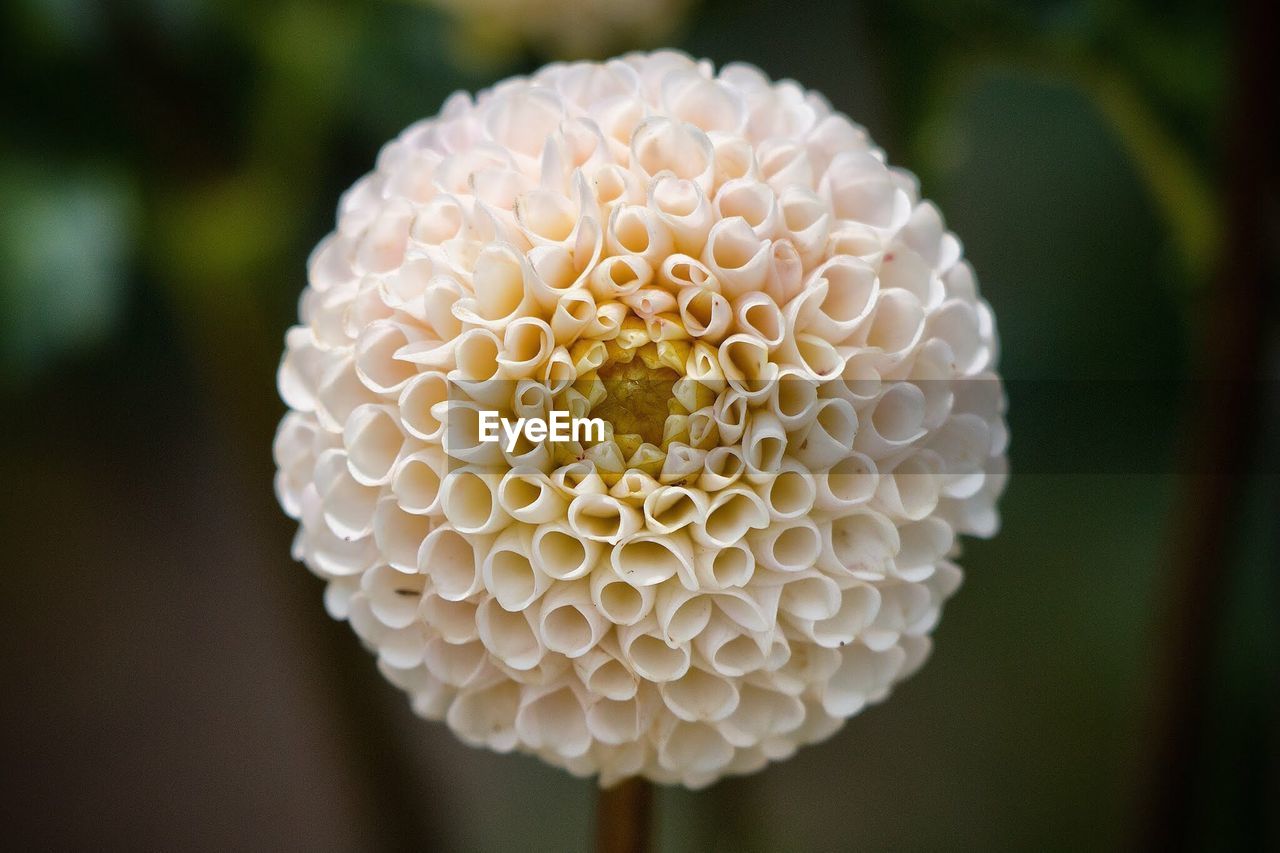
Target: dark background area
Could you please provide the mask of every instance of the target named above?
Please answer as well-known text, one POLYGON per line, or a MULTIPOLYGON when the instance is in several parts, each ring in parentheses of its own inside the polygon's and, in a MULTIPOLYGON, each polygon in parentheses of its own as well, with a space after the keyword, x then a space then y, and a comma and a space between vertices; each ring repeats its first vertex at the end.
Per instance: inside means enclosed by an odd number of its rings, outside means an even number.
MULTIPOLYGON (((1266 63, 1277 38, 1274 4, 1114 2, 793 3, 709 1, 672 5, 666 42, 720 63, 741 60, 817 89, 869 130, 895 163, 914 169, 961 239, 1000 322, 1014 464, 1000 536, 965 548, 966 586, 947 608, 930 665, 830 740, 770 769, 699 792, 659 792, 661 849, 1109 849, 1166 844, 1208 850, 1280 848, 1279 330, 1273 310, 1277 240, 1275 100, 1266 63)), ((338 194, 371 166, 379 146, 459 88, 473 90, 558 57, 557 47, 411 0, 342 4, 327 0, 15 0, 0 11, 0 434, 3 621, 0 826, 14 848, 264 849, 581 849, 589 844, 593 786, 530 759, 469 750, 439 725, 417 720, 346 627, 324 615, 320 582, 288 557, 292 526, 272 497, 270 439, 284 408, 273 389, 284 329, 293 321, 309 249, 331 228, 338 194)), ((601 55, 636 46, 621 34, 587 47, 601 55)))

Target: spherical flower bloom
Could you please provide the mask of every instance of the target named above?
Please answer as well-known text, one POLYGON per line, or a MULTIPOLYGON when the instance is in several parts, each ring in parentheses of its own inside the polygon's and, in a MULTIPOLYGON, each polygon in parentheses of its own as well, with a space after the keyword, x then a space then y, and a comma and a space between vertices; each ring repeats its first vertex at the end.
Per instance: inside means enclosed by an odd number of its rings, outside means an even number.
POLYGON ((278 384, 289 409, 275 441, 279 501, 300 524, 294 553, 326 582, 330 614, 347 620, 422 716, 444 721, 468 744, 523 751, 607 784, 632 775, 694 787, 760 768, 830 734, 922 664, 943 603, 959 585, 957 534, 992 535, 1005 474, 1005 431, 994 322, 959 245, 908 173, 888 167, 863 130, 814 93, 741 64, 720 69, 665 51, 598 63, 557 64, 471 97, 454 95, 437 116, 406 129, 341 200, 337 228, 312 254, 299 325, 289 331, 278 384), (606 432, 569 441, 517 433, 512 441, 484 441, 485 418, 544 418, 555 411, 602 421, 606 432))

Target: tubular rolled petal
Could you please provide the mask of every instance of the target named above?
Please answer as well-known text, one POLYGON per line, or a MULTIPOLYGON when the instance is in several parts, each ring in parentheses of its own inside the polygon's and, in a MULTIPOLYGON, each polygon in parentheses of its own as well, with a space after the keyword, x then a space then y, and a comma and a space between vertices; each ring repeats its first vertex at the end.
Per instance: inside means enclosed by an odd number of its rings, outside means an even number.
POLYGON ((476 618, 477 604, 470 600, 451 601, 442 597, 431 589, 422 595, 419 606, 419 614, 425 623, 436 631, 449 643, 464 643, 479 638, 476 618))
POLYGON ((871 580, 883 578, 893 557, 900 549, 900 537, 896 527, 886 516, 871 509, 856 509, 820 526, 825 537, 821 564, 825 571, 871 580))
POLYGON ((881 698, 905 662, 905 654, 901 648, 894 647, 882 652, 874 652, 864 647, 856 646, 843 651, 841 665, 826 686, 822 699, 823 708, 833 716, 847 716, 859 710, 866 704, 881 698))
POLYGON ((451 728, 467 743, 477 746, 485 746, 500 752, 508 752, 518 744, 518 736, 515 730, 515 722, 522 694, 520 687, 516 683, 500 681, 483 688, 462 691, 449 708, 446 719, 451 728))
POLYGON ((572 584, 557 585, 542 599, 537 622, 540 637, 544 646, 550 651, 559 653, 571 659, 579 657, 596 647, 610 624, 594 605, 591 597, 589 581, 582 580, 572 584))
POLYGON ((630 538, 615 545, 611 553, 611 564, 616 575, 622 580, 636 587, 654 586, 672 578, 677 578, 688 586, 697 586, 693 574, 692 543, 684 534, 669 534, 661 536, 646 535, 630 538))
POLYGON ((512 611, 524 610, 534 603, 550 585, 552 579, 535 567, 530 557, 532 533, 526 527, 509 527, 499 535, 484 560, 481 573, 485 589, 492 595, 504 609, 512 611))
POLYGON ((808 514, 815 504, 817 495, 817 485, 815 475, 807 468, 798 462, 788 459, 783 462, 780 471, 766 483, 758 487, 759 493, 766 504, 770 517, 775 521, 785 521, 802 517, 808 514))
POLYGON ((782 464, 787 450, 788 436, 780 420, 770 412, 758 410, 747 424, 742 439, 742 454, 747 476, 754 481, 768 480, 778 471, 782 464))
POLYGON ((612 745, 620 745, 637 742, 643 735, 648 723, 648 717, 641 702, 635 696, 623 699, 602 698, 591 705, 587 712, 587 726, 593 736, 601 743, 612 745))
POLYGON ((814 505, 826 513, 843 514, 844 510, 866 503, 874 495, 879 477, 875 463, 865 454, 854 452, 814 477, 815 493, 814 505))
POLYGON ((320 496, 324 512, 324 520, 336 536, 348 540, 357 540, 372 533, 374 517, 380 494, 380 489, 358 483, 350 473, 348 459, 342 451, 334 449, 321 454, 314 467, 315 484, 320 496))
POLYGON ((651 179, 666 171, 679 178, 689 180, 705 191, 711 189, 714 172, 714 149, 706 134, 693 125, 663 117, 652 117, 640 123, 631 136, 631 160, 644 179, 651 179))
POLYGON ((737 707, 739 700, 739 690, 732 681, 696 667, 691 667, 681 678, 662 684, 659 689, 665 704, 680 719, 691 722, 713 722, 721 720, 730 715, 737 707))
POLYGON ((709 590, 728 589, 745 586, 752 578, 756 565, 754 551, 743 542, 736 542, 723 547, 695 547, 695 572, 700 588, 709 590))
POLYGON ((650 613, 654 605, 655 593, 653 586, 636 586, 620 577, 611 565, 602 565, 592 572, 590 582, 592 601, 607 620, 617 625, 635 625, 650 613))
POLYGON ((699 634, 708 622, 712 614, 712 598, 697 591, 671 585, 663 585, 656 593, 655 612, 658 623, 664 637, 669 643, 676 644, 686 643, 699 634))
POLYGON ((706 660, 717 674, 726 678, 736 678, 757 671, 766 664, 766 655, 759 638, 746 631, 738 624, 721 613, 717 613, 708 626, 693 642, 702 659, 706 660))
POLYGON ((639 686, 636 676, 616 657, 614 652, 606 651, 602 646, 591 650, 574 661, 574 668, 590 693, 618 703, 635 697, 639 686))
POLYGON ((659 761, 666 768, 680 774, 692 774, 695 778, 701 774, 715 774, 732 760, 734 749, 715 727, 705 723, 677 722, 661 735, 658 746, 659 761))
POLYGON ((649 493, 644 499, 643 509, 646 527, 655 533, 670 534, 692 523, 705 514, 709 502, 704 492, 679 486, 660 486, 649 493))
POLYGON ((501 483, 497 475, 482 469, 468 466, 450 471, 442 480, 440 500, 445 516, 455 529, 464 534, 495 534, 511 523, 511 518, 502 507, 498 492, 501 483))
POLYGON ((740 485, 734 485, 719 491, 711 501, 705 518, 691 526, 692 536, 697 543, 707 547, 726 547, 736 542, 746 535, 749 530, 768 527, 769 513, 765 503, 753 490, 740 485))
POLYGON ((480 569, 481 556, 489 550, 493 539, 468 537, 457 530, 446 525, 435 529, 423 540, 418 555, 418 570, 431 577, 436 591, 442 598, 453 601, 460 601, 471 596, 481 588, 483 580, 480 569))
MULTIPOLYGON (((715 213, 706 195, 698 184, 691 180, 679 178, 672 175, 663 175, 654 181, 649 191, 649 206, 659 217, 669 232, 675 249, 686 256, 696 256, 701 252, 713 224, 716 220, 715 213)), ((679 255, 673 255, 664 261, 664 265, 679 255)))
POLYGON ((762 566, 773 571, 784 572, 798 572, 812 568, 817 564, 823 548, 821 532, 813 521, 806 519, 795 519, 774 523, 761 530, 752 532, 748 537, 753 552, 762 566))
POLYGON ((596 494, 578 494, 570 504, 568 512, 568 525, 578 534, 594 541, 614 544, 635 534, 643 523, 643 516, 639 510, 611 496, 596 494))
POLYGON ((449 386, 445 374, 440 372, 419 373, 403 387, 398 403, 399 416, 406 432, 422 441, 437 441, 444 429, 444 422, 440 417, 447 409, 446 402, 449 398, 449 386))
POLYGON ((389 496, 380 500, 375 510, 373 522, 374 539, 381 553, 385 555, 389 564, 397 570, 411 574, 418 571, 420 547, 433 525, 431 519, 407 513, 400 509, 394 498, 389 496))
POLYGON ((563 519, 568 502, 556 489, 548 476, 535 468, 514 468, 504 475, 497 488, 497 500, 502 509, 515 520, 527 524, 539 525, 563 519))
POLYGON ((798 462, 812 470, 825 470, 847 458, 858 434, 858 416, 852 404, 842 398, 827 398, 815 404, 813 417, 805 429, 795 448, 794 455, 798 462))
POLYGON ((731 299, 762 288, 769 273, 771 264, 771 240, 758 236, 744 218, 739 216, 719 221, 712 227, 700 258, 720 283, 723 294, 731 299))
POLYGON ((515 727, 522 739, 534 749, 545 748, 565 758, 583 755, 590 747, 592 739, 587 727, 586 713, 581 702, 569 686, 526 692, 516 716, 515 727))
POLYGON ((618 638, 621 654, 632 670, 646 680, 657 683, 671 681, 681 677, 689 670, 691 655, 689 644, 671 645, 659 635, 656 620, 652 614, 634 625, 618 626, 618 638))
POLYGON ((472 683, 483 670, 487 662, 487 653, 483 645, 475 641, 463 644, 450 644, 441 637, 435 637, 426 643, 423 654, 423 663, 431 674, 442 682, 454 687, 465 687, 472 683))
POLYGON ((480 640, 496 659, 516 670, 528 670, 538 665, 546 651, 525 612, 512 612, 502 609, 494 599, 487 599, 477 608, 476 621, 480 640))
POLYGON ((809 570, 794 574, 782 587, 778 605, 780 610, 800 620, 818 622, 832 618, 840 611, 844 593, 832 578, 818 571, 809 570))

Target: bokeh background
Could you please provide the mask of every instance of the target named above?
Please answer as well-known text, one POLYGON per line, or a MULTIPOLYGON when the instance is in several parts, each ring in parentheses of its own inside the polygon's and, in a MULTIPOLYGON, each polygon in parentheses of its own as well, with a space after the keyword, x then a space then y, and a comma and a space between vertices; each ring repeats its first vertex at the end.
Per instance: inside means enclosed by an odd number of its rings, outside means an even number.
POLYGON ((966 588, 948 607, 929 666, 830 740, 764 772, 698 792, 660 791, 658 842, 663 850, 1280 849, 1280 580, 1277 575, 1280 337, 1276 320, 1275 5, 1083 0, 858 3, 743 0, 486 0, 474 2, 287 0, 10 0, 0 13, 0 467, 3 702, 0 706, 0 827, 16 849, 587 849, 594 787, 530 759, 468 750, 438 725, 416 720, 346 627, 324 616, 320 582, 287 556, 292 527, 272 498, 270 437, 281 414, 273 377, 313 245, 331 228, 338 194, 369 168, 380 145, 459 88, 474 89, 548 61, 668 43, 720 63, 740 59, 818 89, 868 129, 895 163, 914 169, 962 239, 1000 323, 1016 472, 1003 503, 1003 533, 966 549, 966 588))

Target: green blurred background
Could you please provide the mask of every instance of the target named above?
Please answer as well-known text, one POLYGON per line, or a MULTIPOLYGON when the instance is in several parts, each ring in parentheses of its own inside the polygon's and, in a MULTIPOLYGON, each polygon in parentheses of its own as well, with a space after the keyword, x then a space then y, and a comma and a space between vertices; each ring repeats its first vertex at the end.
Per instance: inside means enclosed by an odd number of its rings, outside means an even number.
POLYGON ((1245 61, 1268 4, 1225 10, 1212 3, 1079 0, 1009 4, 986 0, 893 3, 666 1, 654 21, 608 26, 609 7, 648 8, 602 0, 558 30, 528 23, 573 5, 553 0, 476 4, 460 15, 419 1, 10 0, 0 13, 0 395, 5 483, 0 500, 4 597, 2 826, 16 848, 585 849, 591 840, 592 786, 529 759, 474 751, 412 714, 347 629, 323 615, 320 583, 287 556, 292 529, 271 496, 270 437, 282 412, 273 377, 313 245, 331 228, 338 194, 369 168, 380 145, 459 88, 473 90, 547 61, 666 44, 721 62, 743 60, 816 89, 870 130, 894 163, 912 168, 962 239, 1001 327, 1015 466, 999 537, 966 548, 966 586, 947 609, 929 666, 826 743, 759 774, 698 792, 660 792, 658 843, 667 850, 1280 848, 1280 587, 1276 537, 1280 420, 1275 302, 1275 149, 1248 163, 1249 140, 1274 139, 1271 84, 1245 61), (1217 408, 1200 377, 1244 358, 1246 406, 1217 408), (1233 148, 1233 110, 1262 123, 1233 148), (1093 395, 1099 381, 1124 380, 1103 402, 1093 395), (1219 441, 1235 448, 1227 468, 1211 451, 1219 441))

